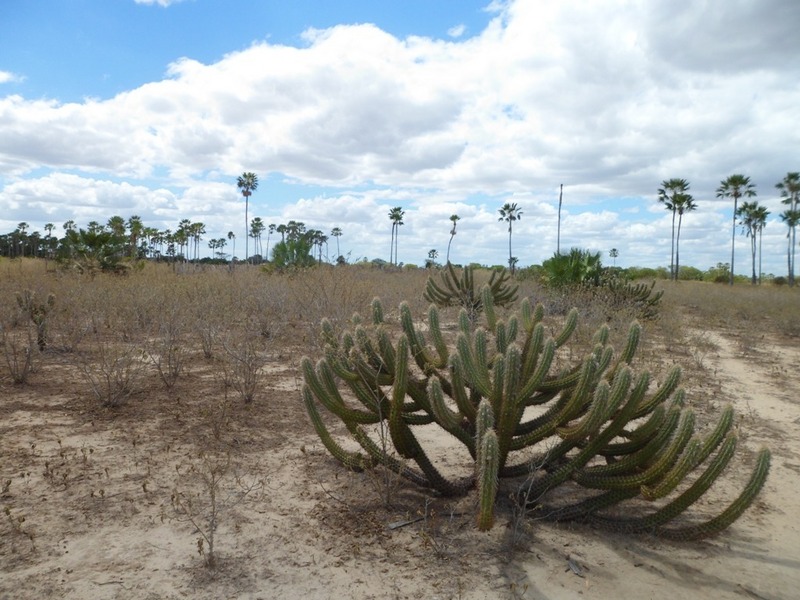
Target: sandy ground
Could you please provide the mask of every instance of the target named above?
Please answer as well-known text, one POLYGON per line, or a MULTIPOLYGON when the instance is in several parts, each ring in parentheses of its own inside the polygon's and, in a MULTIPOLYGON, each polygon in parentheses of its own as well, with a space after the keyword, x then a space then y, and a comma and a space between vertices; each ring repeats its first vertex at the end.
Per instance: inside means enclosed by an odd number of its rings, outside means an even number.
MULTIPOLYGON (((737 408, 743 448, 752 451, 765 444, 773 450, 772 472, 759 501, 731 528, 712 540, 677 544, 649 537, 614 534, 577 524, 561 525, 517 519, 501 506, 496 527, 486 534, 474 529, 474 496, 457 500, 432 499, 408 485, 375 475, 347 473, 326 453, 312 431, 301 404, 296 367, 299 357, 289 352, 271 358, 255 403, 222 402, 217 384, 200 356, 170 394, 154 379, 118 409, 96 408, 68 355, 51 355, 26 386, 0 386, 0 600, 62 598, 75 600, 213 598, 507 598, 552 599, 597 598, 678 599, 689 598, 789 600, 800 597, 800 370, 800 352, 791 341, 772 340, 744 353, 738 339, 724 332, 707 332, 711 350, 696 358, 701 374, 693 378, 688 396, 711 411, 730 400, 737 408), (216 475, 215 570, 206 568, 197 541, 211 531, 211 496, 207 478, 216 475)), ((738 464, 750 467, 747 451, 738 464)))

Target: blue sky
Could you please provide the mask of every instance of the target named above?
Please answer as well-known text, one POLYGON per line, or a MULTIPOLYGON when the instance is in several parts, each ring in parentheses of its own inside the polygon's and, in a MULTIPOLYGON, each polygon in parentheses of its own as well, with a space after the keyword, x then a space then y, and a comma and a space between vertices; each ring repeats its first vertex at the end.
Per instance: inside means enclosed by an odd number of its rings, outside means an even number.
MULTIPOLYGON (((721 179, 739 171, 753 178, 761 202, 773 211, 764 234, 764 270, 784 273, 787 230, 776 216, 783 209, 773 186, 789 171, 800 171, 800 35, 800 4, 792 0, 715 0, 678 6, 666 0, 647 2, 414 0, 401 2, 336 1, 248 2, 233 0, 4 0, 0 14, 0 232, 12 231, 21 220, 40 230, 46 222, 106 220, 113 215, 140 215, 148 226, 173 229, 182 217, 206 223, 207 238, 244 233, 244 205, 234 183, 241 171, 255 171, 262 182, 250 201, 250 214, 273 224, 295 219, 326 232, 341 227, 341 251, 355 258, 388 258, 391 206, 402 206, 406 212, 399 243, 399 260, 421 264, 430 248, 446 251, 452 213, 461 215, 451 257, 460 262, 503 263, 507 257, 507 232, 496 211, 504 202, 516 202, 524 212, 514 229, 514 253, 523 265, 541 262, 555 251, 559 184, 564 184, 561 247, 580 246, 604 252, 617 247, 619 265, 663 266, 669 264, 671 216, 655 200, 660 181, 674 176, 688 179, 699 210, 686 216, 681 237, 681 262, 705 268, 730 259, 731 205, 713 194, 721 179)), ((737 234, 737 273, 749 267, 748 240, 737 234)))

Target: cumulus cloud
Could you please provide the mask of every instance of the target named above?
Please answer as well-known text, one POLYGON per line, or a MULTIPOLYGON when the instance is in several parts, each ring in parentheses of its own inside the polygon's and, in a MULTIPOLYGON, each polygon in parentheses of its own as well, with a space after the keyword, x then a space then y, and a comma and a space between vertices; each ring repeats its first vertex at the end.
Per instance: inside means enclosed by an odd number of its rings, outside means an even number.
MULTIPOLYGON (((669 241, 668 229, 640 231, 617 211, 602 211, 609 199, 633 208, 654 204, 658 182, 674 176, 690 179, 696 199, 707 212, 702 230, 699 211, 687 221, 686 244, 702 249, 715 234, 723 246, 727 203, 713 197, 720 180, 735 171, 751 174, 768 197, 773 184, 795 166, 785 150, 800 145, 800 91, 797 62, 800 40, 790 29, 800 21, 800 4, 789 0, 712 0, 680 8, 665 0, 644 3, 535 0, 491 3, 494 18, 484 31, 465 40, 460 26, 448 32, 450 39, 397 38, 369 24, 305 31, 302 48, 261 42, 206 65, 188 56, 168 65, 164 78, 105 100, 70 103, 10 96, 0 99, 0 175, 13 182, 0 192, 0 206, 15 206, 23 179, 40 167, 81 173, 83 182, 125 178, 141 182, 142 205, 165 218, 195 207, 207 217, 224 196, 224 183, 243 170, 280 174, 293 182, 331 187, 339 192, 326 198, 301 198, 283 210, 307 213, 320 223, 350 214, 362 240, 383 244, 372 232, 386 225, 384 213, 399 201, 425 222, 409 219, 400 236, 421 249, 446 245, 448 210, 472 211, 458 229, 470 233, 475 254, 486 246, 502 262, 503 228, 488 228, 504 198, 524 198, 527 216, 519 225, 520 255, 528 262, 545 259, 555 248, 554 206, 560 182, 565 184, 567 207, 561 235, 570 243, 600 247, 634 245, 643 233, 669 241), (145 181, 157 173, 168 173, 169 202, 145 181), (486 206, 457 203, 476 194, 488 199, 486 206), (443 224, 432 227, 434 214, 443 224)), ((641 259, 665 265, 663 248, 650 249, 641 259)), ((64 186, 60 199, 73 192, 68 174, 47 183, 64 186)), ((112 184, 111 207, 123 197, 121 184, 112 184)), ((170 0, 136 0, 168 6, 170 0)), ((55 201, 40 208, 60 210, 55 201)))

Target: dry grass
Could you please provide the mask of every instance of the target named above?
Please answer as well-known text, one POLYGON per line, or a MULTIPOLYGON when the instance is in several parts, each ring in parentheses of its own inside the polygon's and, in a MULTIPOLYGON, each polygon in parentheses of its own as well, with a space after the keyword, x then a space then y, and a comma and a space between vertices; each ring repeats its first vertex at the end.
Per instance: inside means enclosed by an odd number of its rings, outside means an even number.
MULTIPOLYGON (((325 267, 290 275, 267 274, 256 268, 173 268, 151 263, 124 276, 83 277, 44 270, 43 262, 0 260, 0 318, 7 334, 31 347, 29 319, 19 313, 14 294, 29 289, 41 298, 56 297, 48 323, 49 342, 24 385, 13 385, 11 369, 0 361, 4 445, 0 446, 0 489, 7 478, 11 483, 1 493, 0 537, 10 540, 7 553, 0 549, 0 569, 17 575, 58 551, 62 539, 105 542, 94 534, 113 524, 126 524, 125 535, 140 539, 138 565, 160 535, 174 531, 178 552, 197 565, 199 551, 219 553, 221 570, 231 576, 210 588, 218 598, 247 595, 254 571, 254 549, 302 546, 303 552, 286 550, 272 568, 278 574, 318 539, 328 537, 316 559, 336 567, 359 553, 384 556, 395 565, 407 560, 411 577, 421 563, 454 592, 441 597, 457 597, 477 566, 489 560, 483 549, 506 534, 500 530, 480 539, 466 555, 462 548, 474 541, 470 499, 457 507, 421 498, 418 490, 397 489, 395 480, 381 480, 345 472, 320 448, 300 401, 297 367, 301 355, 320 356, 318 322, 325 317, 342 326, 355 311, 368 315, 371 298, 379 295, 387 313, 394 313, 402 300, 408 301, 415 317, 423 320, 428 308, 422 294, 428 271, 381 270, 363 266, 325 267), (291 468, 293 487, 265 484, 264 494, 242 494, 242 486, 291 468), (119 375, 120 395, 94 393, 92 376, 119 375), (421 525, 400 528, 390 538, 385 523, 420 518, 421 525), (240 389, 236 389, 233 353, 245 359, 240 389), (240 481, 229 460, 258 478, 240 481), (129 350, 135 361, 114 361, 115 351, 129 350), (183 508, 170 502, 176 489, 183 508), (268 524, 260 529, 249 526, 250 520, 268 524), (209 467, 205 457, 224 457, 209 467), (42 502, 38 498, 57 495, 58 501, 42 502), (236 564, 233 556, 250 556, 236 564), (398 506, 387 507, 391 495, 398 506)), ((769 336, 790 337, 800 334, 798 290, 771 287, 723 286, 695 282, 666 283, 660 318, 647 322, 636 366, 660 374, 676 361, 686 367, 689 387, 716 399, 713 378, 705 376, 715 349, 712 333, 721 329, 735 334, 743 351, 757 352, 769 336)), ((549 329, 556 332, 567 309, 576 304, 582 314, 572 358, 582 358, 598 326, 609 325, 612 342, 619 347, 635 314, 606 305, 589 296, 558 297, 530 282, 521 283, 520 293, 546 305, 549 329)), ((31 590, 31 597, 63 597, 56 591, 31 590)), ((198 575, 198 588, 180 591, 185 596, 211 584, 198 575)), ((446 309, 443 319, 454 320, 456 309, 446 309)), ((76 586, 71 597, 84 597, 76 586)), ((514 528, 512 538, 524 537, 514 528)))

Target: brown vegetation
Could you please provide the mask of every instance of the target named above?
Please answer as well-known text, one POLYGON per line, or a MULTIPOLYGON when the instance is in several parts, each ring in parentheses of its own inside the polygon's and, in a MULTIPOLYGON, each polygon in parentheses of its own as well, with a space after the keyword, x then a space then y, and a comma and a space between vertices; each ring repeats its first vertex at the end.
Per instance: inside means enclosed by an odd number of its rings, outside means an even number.
MULTIPOLYGON (((491 533, 475 530, 475 495, 457 500, 440 499, 385 473, 348 473, 326 453, 309 423, 300 399, 299 358, 321 354, 318 323, 324 317, 343 325, 354 312, 366 312, 374 295, 390 310, 406 299, 415 317, 424 316, 426 271, 379 270, 361 266, 318 268, 290 275, 268 275, 255 268, 189 267, 176 272, 166 265, 149 264, 124 276, 83 277, 47 271, 42 261, 0 261, 0 325, 3 354, 0 369, 0 598, 358 597, 387 598, 566 598, 591 588, 595 597, 744 597, 789 598, 800 583, 793 517, 798 509, 800 406, 797 402, 800 310, 796 289, 772 287, 718 286, 696 282, 665 283, 660 317, 646 323, 638 362, 659 377, 677 362, 684 367, 687 396, 701 419, 729 401, 736 405, 743 448, 751 454, 765 442, 775 451, 773 473, 761 498, 730 530, 709 541, 684 544, 599 532, 585 525, 558 525, 520 518, 519 508, 507 501, 491 533), (26 291, 53 302, 46 315, 46 346, 40 348, 37 324, 21 311, 16 296, 26 291)), ((550 296, 532 282, 521 282, 519 293, 545 303, 554 331, 572 303, 581 310, 576 355, 602 322, 619 344, 635 314, 594 300, 550 296)), ((718 492, 728 499, 742 483, 735 476, 730 488, 718 492)), ((456 308, 442 311, 454 319, 456 308)))

